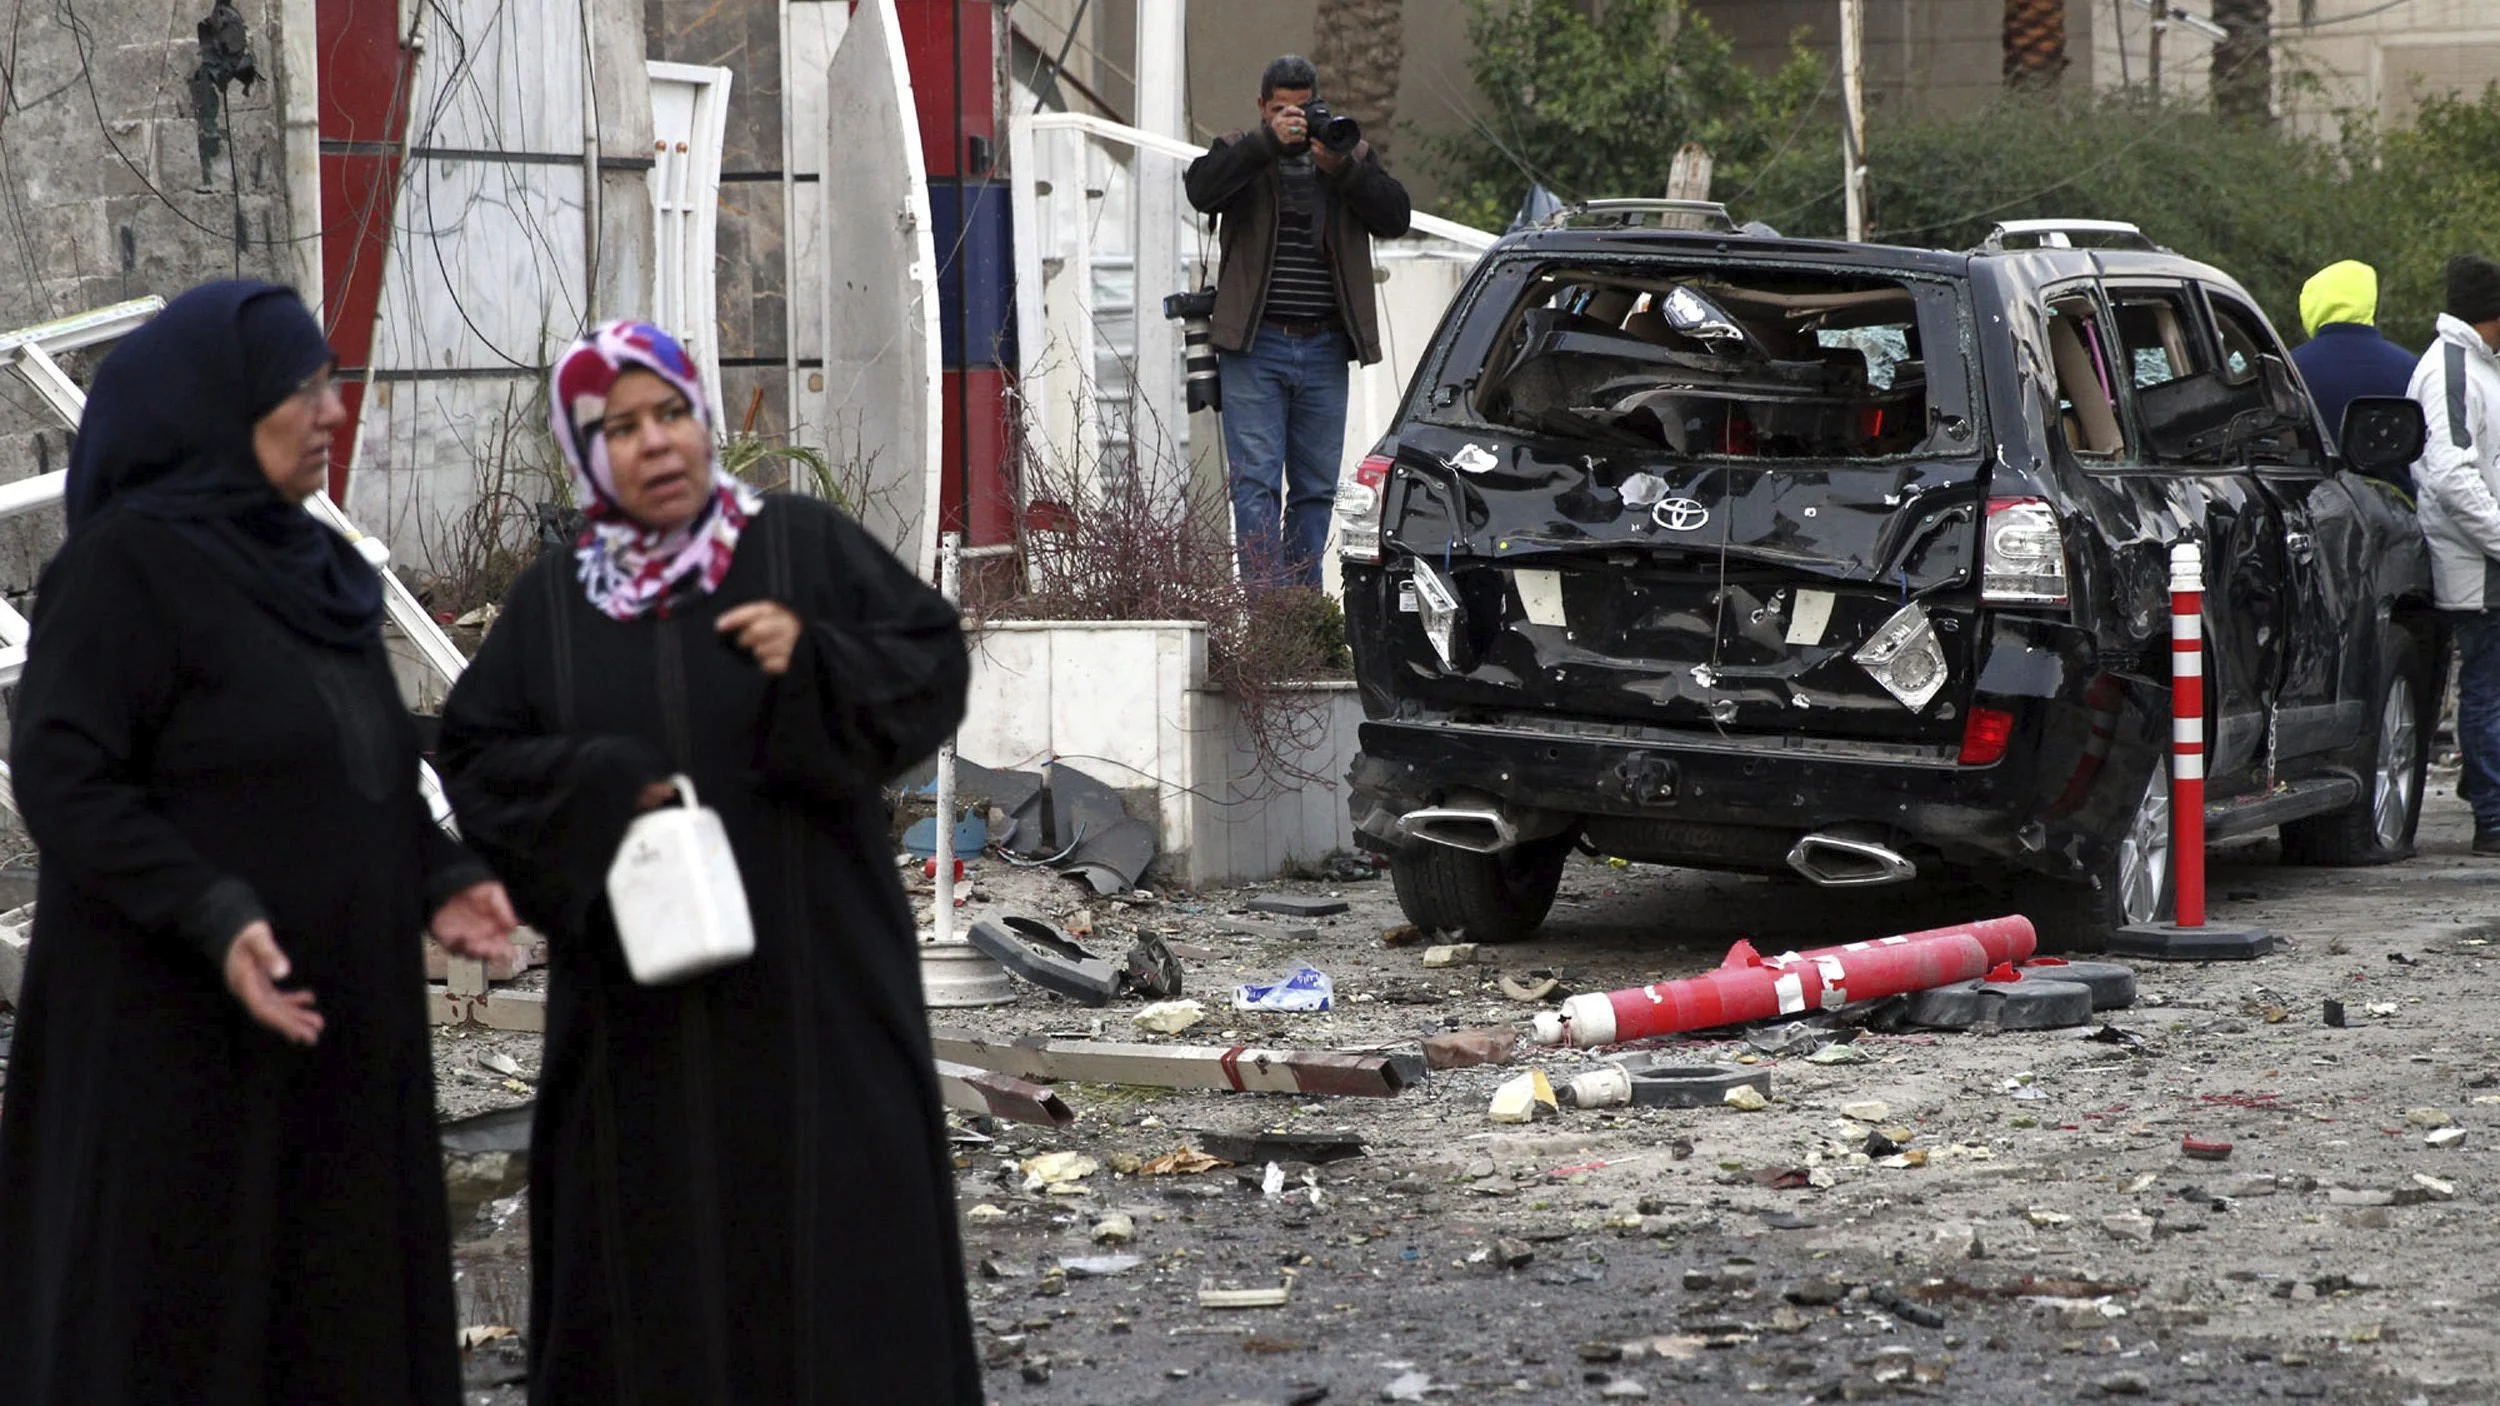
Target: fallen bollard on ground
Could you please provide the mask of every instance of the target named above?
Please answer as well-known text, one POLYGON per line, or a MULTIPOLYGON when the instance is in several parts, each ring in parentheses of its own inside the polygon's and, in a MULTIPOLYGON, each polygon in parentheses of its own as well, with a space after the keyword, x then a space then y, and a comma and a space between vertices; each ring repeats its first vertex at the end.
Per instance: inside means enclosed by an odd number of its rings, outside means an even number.
POLYGON ((1023 1080, 940 1057, 934 1061, 944 1103, 951 1109, 1045 1127, 1066 1127, 1074 1121, 1074 1113, 1054 1092, 1023 1080))
POLYGON ((1687 1031, 1721 1027, 1917 991, 1982 976, 2000 964, 2021 962, 2033 956, 2037 937, 2028 918, 2012 915, 1967 924, 1764 958, 1745 942, 1736 943, 1719 969, 1702 975, 1635 988, 1572 997, 1557 1010, 1538 1014, 1533 1031, 1539 1043, 1592 1047, 1687 1031))

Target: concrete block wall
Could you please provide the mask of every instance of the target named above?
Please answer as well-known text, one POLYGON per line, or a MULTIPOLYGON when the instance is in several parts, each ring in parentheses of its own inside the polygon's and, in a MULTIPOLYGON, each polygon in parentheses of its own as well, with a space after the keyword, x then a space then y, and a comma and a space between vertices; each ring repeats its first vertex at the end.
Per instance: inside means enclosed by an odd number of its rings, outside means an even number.
MULTIPOLYGON (((149 294, 169 296, 202 280, 240 275, 288 280, 294 267, 281 136, 278 0, 238 0, 261 77, 249 91, 232 85, 219 119, 233 139, 204 170, 189 78, 199 59, 195 25, 210 12, 207 0, 80 0, 76 5, 24 5, 0 40, 5 99, 0 101, 0 329, 22 326, 149 294)), ((49 408, 11 374, 0 373, 0 482, 65 466, 69 436, 49 408)), ((21 603, 60 534, 57 510, 0 524, 0 592, 21 603)), ((80 355, 64 365, 82 384, 91 360, 80 355)))

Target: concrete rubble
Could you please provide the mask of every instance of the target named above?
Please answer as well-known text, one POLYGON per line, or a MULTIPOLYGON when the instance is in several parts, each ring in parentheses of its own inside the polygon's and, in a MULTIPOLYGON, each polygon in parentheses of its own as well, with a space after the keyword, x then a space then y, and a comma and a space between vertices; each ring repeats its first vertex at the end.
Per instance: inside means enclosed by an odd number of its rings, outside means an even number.
MULTIPOLYGON (((1102 895, 1058 875, 976 858, 963 923, 1014 912, 1047 923, 1107 961, 1152 935, 1174 952, 1200 1018, 1172 1035, 1137 1020, 1159 1003, 1131 989, 1096 1009, 1028 985, 1008 1004, 932 1016, 971 1037, 1067 1051, 1153 1049, 1186 1079, 1232 1050, 1332 1056, 1399 1073, 1396 1092, 1364 1098, 1070 1079, 1045 1084, 1072 1112, 1064 1128, 952 1113, 974 1312, 993 1398, 1254 1402, 1393 1399, 1860 1400, 1907 1393, 1971 1399, 2474 1401, 2500 1336, 2475 1303, 2500 1292, 2480 1133, 2500 1117, 2499 921, 2484 918, 2486 867, 2463 856, 2461 811, 2439 798, 2418 860, 2370 872, 2286 869, 2263 847, 2217 854, 2215 900, 2292 939, 2275 956, 2228 969, 2142 965, 2135 1004, 2056 1030, 1930 1031, 1820 1016, 1584 1052, 1521 1039, 1532 1015, 1566 999, 1706 969, 1740 936, 1767 953, 2008 910, 1993 897, 1825 896, 1797 885, 1573 863, 1547 934, 1523 946, 1478 945, 1473 964, 1425 965, 1447 933, 1384 941, 1404 925, 1383 879, 1102 895), (1703 1106, 1579 1102, 1577 1093, 1639 1063, 1744 1075, 1703 1106), (1326 1011, 1229 1010, 1222 993, 1307 965, 1332 978, 1326 1011), (1504 1088, 1525 1087, 1526 1122, 1491 1121, 1504 1088), (2329 999, 2352 1012, 2342 1028, 2321 1018, 2329 999)), ((447 1101, 516 1102, 487 1049, 534 1073, 535 1054, 476 1029, 444 1032, 447 1101)))

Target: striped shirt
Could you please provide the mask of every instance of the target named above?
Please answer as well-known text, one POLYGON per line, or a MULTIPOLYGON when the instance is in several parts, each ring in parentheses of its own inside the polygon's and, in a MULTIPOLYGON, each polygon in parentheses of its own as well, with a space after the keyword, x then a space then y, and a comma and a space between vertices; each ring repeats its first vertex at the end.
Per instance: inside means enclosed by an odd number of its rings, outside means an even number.
POLYGON ((1313 162, 1306 152, 1279 160, 1282 194, 1277 220, 1277 241, 1263 316, 1269 319, 1299 322, 1338 319, 1339 307, 1333 273, 1319 239, 1322 195, 1313 162))

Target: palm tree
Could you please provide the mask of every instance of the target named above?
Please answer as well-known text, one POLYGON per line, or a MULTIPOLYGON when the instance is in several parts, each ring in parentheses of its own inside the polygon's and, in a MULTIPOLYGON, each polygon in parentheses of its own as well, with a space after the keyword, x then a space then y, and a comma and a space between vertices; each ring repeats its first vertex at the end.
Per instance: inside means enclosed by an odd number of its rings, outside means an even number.
POLYGON ((1319 0, 1312 59, 1321 77, 1321 95, 1334 110, 1357 119, 1371 145, 1385 155, 1392 139, 1403 59, 1403 0, 1319 0))
POLYGON ((2003 12, 2003 75, 2007 87, 2025 89, 2049 89, 2057 87, 2068 62, 2065 50, 2065 8, 2063 0, 2005 0, 2003 12))
POLYGON ((2216 42, 2211 51, 2209 84, 2216 112, 2223 117, 2260 125, 2271 125, 2271 55, 2270 36, 2271 0, 2213 0, 2212 19, 2230 33, 2228 38, 2216 42))

